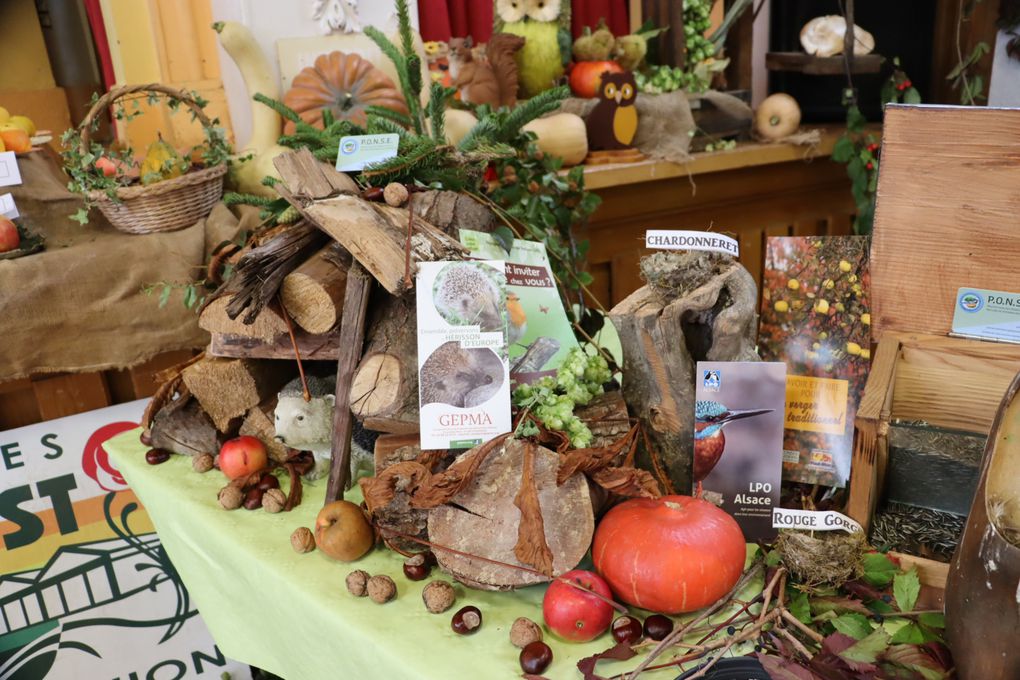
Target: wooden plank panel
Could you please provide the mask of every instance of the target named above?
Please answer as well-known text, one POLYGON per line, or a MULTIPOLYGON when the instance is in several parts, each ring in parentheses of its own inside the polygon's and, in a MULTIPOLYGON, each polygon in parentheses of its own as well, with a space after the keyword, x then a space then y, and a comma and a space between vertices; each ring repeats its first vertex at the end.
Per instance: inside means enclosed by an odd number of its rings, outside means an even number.
POLYGON ((110 405, 110 397, 107 385, 101 373, 89 373, 87 374, 68 374, 42 378, 32 380, 32 387, 38 404, 41 420, 47 420, 72 415, 110 405))
POLYGON ((980 107, 930 107, 894 106, 887 108, 871 260, 874 333, 879 337, 888 329, 942 335, 950 330, 957 289, 964 286, 1009 291, 1017 290, 1017 263, 1020 259, 1017 219, 1020 209, 1020 110, 992 109, 980 107))
POLYGON ((21 381, 14 381, 0 386, 0 410, 0 431, 16 428, 35 423, 41 420, 39 409, 31 383, 28 379, 21 381))
POLYGON ((827 235, 851 235, 853 232, 853 216, 850 214, 834 214, 827 217, 827 235))
POLYGON ((129 370, 130 380, 133 389, 134 399, 152 396, 155 392, 159 385, 154 381, 154 374, 182 363, 193 357, 196 352, 189 350, 180 350, 161 354, 129 370))
POLYGON ((757 283, 762 280, 764 230, 760 229, 742 230, 738 235, 740 250, 740 261, 752 276, 757 283))
POLYGON ((825 219, 813 218, 815 219, 801 220, 797 221, 793 224, 792 229, 794 237, 795 236, 825 235, 827 232, 827 223, 825 219))

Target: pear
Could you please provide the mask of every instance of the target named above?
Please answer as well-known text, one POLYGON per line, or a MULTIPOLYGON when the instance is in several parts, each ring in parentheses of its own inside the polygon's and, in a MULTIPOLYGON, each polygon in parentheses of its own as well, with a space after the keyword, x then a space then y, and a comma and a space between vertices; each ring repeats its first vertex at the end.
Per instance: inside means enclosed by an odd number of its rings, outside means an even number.
POLYGON ((184 158, 170 145, 165 142, 159 133, 158 139, 150 144, 141 165, 141 181, 143 185, 147 185, 181 176, 190 168, 190 162, 184 158))

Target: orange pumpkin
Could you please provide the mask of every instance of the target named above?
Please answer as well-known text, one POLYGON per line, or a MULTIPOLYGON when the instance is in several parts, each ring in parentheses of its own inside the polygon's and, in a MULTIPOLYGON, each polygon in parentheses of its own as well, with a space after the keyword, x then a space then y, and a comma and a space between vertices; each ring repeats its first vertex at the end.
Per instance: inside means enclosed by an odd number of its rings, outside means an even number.
MULTIPOLYGON (((303 120, 319 129, 323 128, 323 109, 329 108, 336 120, 348 120, 357 125, 365 125, 367 117, 366 108, 371 105, 383 107, 407 115, 409 111, 402 95, 389 77, 369 61, 357 55, 335 51, 318 57, 313 67, 306 67, 294 78, 291 89, 284 95, 284 103, 300 115, 303 120)), ((285 127, 285 134, 292 134, 295 129, 295 123, 288 121, 285 127)))

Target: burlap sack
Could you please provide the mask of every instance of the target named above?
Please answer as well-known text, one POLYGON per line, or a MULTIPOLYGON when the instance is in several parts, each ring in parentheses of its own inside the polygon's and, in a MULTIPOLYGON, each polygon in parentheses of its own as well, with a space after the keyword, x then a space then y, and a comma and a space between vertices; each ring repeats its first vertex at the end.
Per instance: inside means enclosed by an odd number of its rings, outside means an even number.
POLYGON ((145 235, 129 235, 113 230, 96 210, 84 228, 67 218, 80 207, 80 201, 63 186, 66 180, 53 159, 39 153, 19 161, 24 185, 11 188, 18 208, 28 227, 46 237, 46 251, 24 257, 0 262, 0 382, 44 372, 84 372, 133 366, 161 352, 205 346, 209 336, 198 328, 196 314, 184 307, 178 291, 162 310, 158 305, 158 296, 142 294, 143 286, 163 281, 188 281, 201 276, 208 249, 237 232, 237 220, 224 205, 218 206, 207 220, 177 232, 145 235))

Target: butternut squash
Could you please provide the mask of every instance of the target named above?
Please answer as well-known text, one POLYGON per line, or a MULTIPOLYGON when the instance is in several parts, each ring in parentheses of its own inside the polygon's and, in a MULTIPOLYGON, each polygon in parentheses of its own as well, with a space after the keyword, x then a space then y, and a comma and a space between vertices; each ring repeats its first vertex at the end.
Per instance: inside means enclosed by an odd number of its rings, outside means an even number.
MULTIPOLYGON (((269 176, 281 179, 273 163, 275 157, 290 150, 277 143, 282 129, 282 118, 277 112, 264 105, 252 103, 252 136, 245 148, 236 155, 231 165, 230 180, 239 192, 277 198, 276 192, 262 183, 264 177, 269 176)), ((250 103, 254 94, 259 93, 278 100, 280 96, 280 89, 268 60, 248 28, 236 22, 218 22, 212 25, 224 49, 236 64, 244 80, 250 103)))
POLYGON ((477 124, 478 120, 474 114, 468 111, 460 109, 448 109, 445 113, 444 131, 447 143, 456 147, 472 128, 477 124))
POLYGON ((794 133, 798 129, 801 119, 801 110, 796 100, 790 95, 783 93, 776 93, 763 100, 755 113, 755 129, 760 136, 766 140, 773 141, 784 138, 794 133))
POLYGON ((534 120, 525 125, 523 130, 536 133, 538 147, 545 153, 563 158, 565 166, 577 165, 583 162, 588 153, 588 142, 585 122, 581 117, 570 113, 561 113, 534 120))

